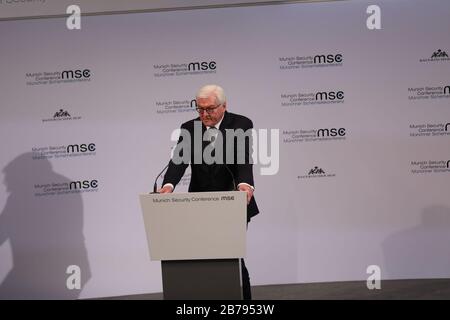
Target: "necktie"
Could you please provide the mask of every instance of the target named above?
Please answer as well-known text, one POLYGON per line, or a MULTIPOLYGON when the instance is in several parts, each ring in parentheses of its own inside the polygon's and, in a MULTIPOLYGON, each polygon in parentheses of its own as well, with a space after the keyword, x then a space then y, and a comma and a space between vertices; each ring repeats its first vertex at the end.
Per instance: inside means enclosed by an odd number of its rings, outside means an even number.
POLYGON ((209 131, 209 141, 214 145, 215 140, 217 135, 217 128, 213 126, 208 129, 209 131))
POLYGON ((218 133, 218 129, 215 127, 213 126, 207 129, 207 139, 209 142, 209 143, 213 148, 212 153, 211 151, 211 156, 214 157, 215 155, 215 141, 218 133))

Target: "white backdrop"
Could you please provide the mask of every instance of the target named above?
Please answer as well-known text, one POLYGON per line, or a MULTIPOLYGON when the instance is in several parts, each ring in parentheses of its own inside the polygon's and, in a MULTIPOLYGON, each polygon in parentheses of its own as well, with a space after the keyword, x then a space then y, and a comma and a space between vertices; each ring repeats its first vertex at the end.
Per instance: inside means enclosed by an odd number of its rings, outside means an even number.
POLYGON ((211 82, 221 84, 227 93, 229 110, 252 118, 256 129, 280 129, 280 166, 277 175, 260 175, 260 165, 255 166, 256 197, 261 213, 249 224, 247 261, 253 285, 367 279, 366 266, 380 265, 383 279, 450 277, 450 257, 449 141, 450 129, 450 61, 442 52, 449 53, 450 2, 442 0, 376 1, 382 11, 382 30, 368 30, 366 9, 373 1, 356 1, 231 8, 83 17, 81 31, 67 31, 64 18, 0 22, 0 164, 5 182, 0 185, 0 298, 83 298, 161 292, 161 276, 159 262, 150 262, 137 194, 151 190, 154 178, 167 162, 172 144, 169 134, 183 122, 196 116, 190 104, 198 87, 211 82), (69 264, 81 267, 82 290, 67 290, 65 269, 69 264), (183 68, 183 64, 214 61, 215 69, 170 74, 166 65, 183 68), (342 99, 300 103, 300 98, 340 91, 342 99), (342 62, 300 64, 317 55, 342 56, 342 62), (342 129, 340 137, 317 138, 317 129, 342 129), (73 75, 76 81, 62 82, 57 79, 64 70, 89 70, 73 75), (87 181, 83 190, 66 190, 70 182, 87 181), (91 151, 69 146, 91 144, 91 151))

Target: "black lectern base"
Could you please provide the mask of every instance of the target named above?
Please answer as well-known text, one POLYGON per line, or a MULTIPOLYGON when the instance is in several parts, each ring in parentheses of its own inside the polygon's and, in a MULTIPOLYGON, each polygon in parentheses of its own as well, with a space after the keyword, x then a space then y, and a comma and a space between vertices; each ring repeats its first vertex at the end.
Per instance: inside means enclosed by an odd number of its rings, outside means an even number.
POLYGON ((163 286, 163 294, 165 300, 241 300, 242 296, 240 259, 211 259, 209 260, 181 260, 161 261, 163 286))

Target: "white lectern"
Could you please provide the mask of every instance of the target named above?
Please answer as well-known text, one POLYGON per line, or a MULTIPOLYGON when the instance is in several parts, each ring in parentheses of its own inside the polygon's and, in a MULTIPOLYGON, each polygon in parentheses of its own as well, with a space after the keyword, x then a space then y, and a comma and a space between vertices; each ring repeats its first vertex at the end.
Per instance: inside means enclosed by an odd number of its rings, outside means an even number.
POLYGON ((246 192, 231 192, 172 193, 168 194, 141 194, 140 199, 151 260, 161 260, 163 284, 164 299, 242 299, 240 259, 245 256, 246 248, 246 192))

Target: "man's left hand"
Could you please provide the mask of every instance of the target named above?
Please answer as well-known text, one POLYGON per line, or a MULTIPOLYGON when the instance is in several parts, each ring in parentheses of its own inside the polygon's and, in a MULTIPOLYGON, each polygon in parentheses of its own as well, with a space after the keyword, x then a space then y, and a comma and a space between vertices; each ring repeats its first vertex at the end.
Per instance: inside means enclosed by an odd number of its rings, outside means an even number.
POLYGON ((245 191, 247 194, 247 203, 248 205, 253 195, 253 189, 249 186, 244 184, 240 184, 238 187, 238 190, 241 191, 245 191))

